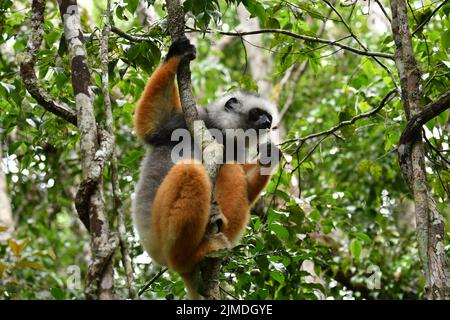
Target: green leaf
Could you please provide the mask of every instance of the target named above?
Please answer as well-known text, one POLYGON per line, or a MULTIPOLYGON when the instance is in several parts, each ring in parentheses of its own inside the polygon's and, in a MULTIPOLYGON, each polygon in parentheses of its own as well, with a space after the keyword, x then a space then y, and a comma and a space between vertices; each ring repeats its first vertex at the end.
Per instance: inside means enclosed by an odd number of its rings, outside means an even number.
POLYGON ((334 224, 332 220, 331 219, 327 219, 322 222, 322 227, 324 234, 329 234, 334 228, 334 224))
POLYGON ((367 101, 361 100, 358 106, 358 107, 361 111, 362 112, 366 112, 370 110, 371 109, 372 109, 371 105, 366 102, 367 101))
POLYGON ((20 268, 29 268, 37 270, 43 270, 43 267, 41 263, 33 261, 29 261, 25 259, 19 260, 21 261, 16 262, 15 267, 20 268))
POLYGON ((283 239, 285 240, 289 238, 289 231, 283 226, 277 223, 273 223, 269 225, 269 228, 276 234, 278 238, 283 239))
POLYGON ((283 274, 279 271, 271 271, 270 273, 270 277, 274 280, 276 281, 282 285, 285 283, 285 278, 283 274))
POLYGON ((357 239, 353 239, 351 242, 350 246, 350 250, 353 257, 357 260, 359 260, 360 255, 362 250, 362 246, 360 241, 357 239))
POLYGON ((139 3, 139 0, 126 0, 127 5, 126 7, 128 11, 133 15, 136 10, 139 3))
POLYGON ((26 147, 26 146, 25 142, 21 141, 16 141, 9 146, 8 150, 8 154, 14 154, 17 149, 19 149, 19 147, 26 147))
POLYGON ((7 270, 8 266, 7 264, 0 262, 0 279, 1 279, 3 275, 5 270, 7 270))
POLYGON ((119 19, 123 20, 128 21, 128 19, 125 15, 124 12, 124 8, 122 6, 118 6, 116 10, 116 15, 119 19))
POLYGON ((301 225, 304 221, 305 217, 305 213, 304 211, 299 205, 295 204, 296 205, 289 205, 287 208, 288 212, 290 213, 289 218, 291 220, 298 225, 301 225))
POLYGON ((397 145, 399 141, 399 133, 396 128, 394 129, 388 128, 385 135, 385 151, 389 151, 391 148, 393 146, 397 145))
POLYGON ((244 0, 242 2, 251 15, 251 17, 257 17, 259 18, 261 23, 264 23, 266 19, 266 12, 262 4, 255 0, 244 0))
POLYGON ((269 17, 266 22, 266 28, 273 29, 280 29, 280 24, 278 20, 274 18, 270 17, 269 17))
MULTIPOLYGON (((51 47, 55 42, 61 38, 61 33, 60 31, 56 29, 53 29, 46 33, 45 32, 44 38, 48 46, 51 47)), ((63 38, 62 40, 64 40, 63 38)))
POLYGON ((370 172, 371 176, 377 180, 379 180, 381 178, 382 174, 382 170, 381 166, 374 164, 371 166, 370 167, 370 172))
POLYGON ((367 243, 370 243, 372 241, 370 237, 367 234, 363 233, 356 233, 355 236, 356 237, 367 243))
POLYGON ((16 257, 19 257, 21 253, 25 248, 28 244, 28 240, 25 240, 20 243, 13 239, 9 239, 8 244, 11 250, 16 257))
MULTIPOLYGON (((350 120, 352 117, 352 115, 348 109, 349 108, 345 108, 345 109, 340 112, 339 111, 338 118, 340 123, 342 123, 344 121, 350 120)), ((349 125, 342 127, 340 130, 346 139, 352 136, 354 132, 355 128, 354 125, 349 125)))
POLYGON ((313 211, 309 213, 308 217, 312 220, 315 221, 319 221, 320 217, 321 219, 321 215, 319 211, 320 210, 314 209, 313 211))
POLYGON ((441 42, 444 49, 447 50, 450 48, 450 30, 447 30, 443 32, 441 38, 441 42))
POLYGON ((138 56, 141 50, 141 44, 137 44, 132 46, 131 46, 127 52, 127 57, 130 61, 134 61, 138 56))
POLYGON ((62 289, 58 288, 51 288, 50 291, 51 295, 57 300, 64 300, 65 298, 65 293, 62 289))

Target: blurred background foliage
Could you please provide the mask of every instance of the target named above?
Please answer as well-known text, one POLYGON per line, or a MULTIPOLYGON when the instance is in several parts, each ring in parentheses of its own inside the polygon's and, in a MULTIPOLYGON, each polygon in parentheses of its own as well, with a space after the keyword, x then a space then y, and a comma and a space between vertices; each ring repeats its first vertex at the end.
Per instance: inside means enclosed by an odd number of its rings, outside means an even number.
MULTIPOLYGON (((224 298, 261 299, 416 299, 422 298, 424 281, 417 252, 413 203, 398 166, 396 148, 406 118, 397 95, 380 112, 323 138, 311 139, 300 145, 299 152, 286 147, 283 161, 256 207, 243 241, 226 259, 221 285, 224 298)), ((0 299, 83 299, 83 278, 89 257, 89 235, 77 218, 73 202, 81 176, 77 129, 44 110, 25 91, 17 66, 31 30, 26 18, 30 15, 30 1, 0 0, 0 131, 3 156, 1 163, 5 171, 16 231, 0 241, 0 299)), ((280 142, 328 129, 342 121, 376 107, 398 79, 393 61, 381 58, 391 75, 372 58, 280 34, 263 33, 260 50, 271 66, 265 80, 270 82, 272 89, 269 97, 276 101, 281 111, 289 103, 280 126, 280 142), (296 72, 304 66, 304 71, 295 79, 282 80, 288 72, 296 72)), ((199 103, 204 105, 233 88, 255 89, 258 85, 252 78, 245 44, 252 44, 236 36, 220 49, 216 46, 224 37, 215 31, 233 31, 240 23, 236 7, 240 1, 263 28, 283 29, 300 34, 334 40, 359 48, 358 44, 339 17, 325 1, 207 0, 187 0, 184 4, 191 30, 189 34, 198 49, 197 59, 191 64, 194 93, 199 103)), ((127 224, 136 288, 141 288, 160 271, 145 253, 137 240, 129 214, 140 161, 146 149, 133 135, 132 116, 135 104, 150 74, 164 56, 170 43, 166 30, 164 1, 112 0, 113 25, 130 34, 146 37, 148 41, 132 42, 112 32, 109 43, 110 88, 113 101, 121 195, 127 215, 127 224)), ((425 104, 449 89, 450 81, 450 4, 446 4, 429 19, 431 13, 441 1, 409 1, 410 26, 414 29, 426 22, 413 36, 415 54, 423 74, 425 104)), ((37 58, 37 72, 40 83, 61 101, 74 105, 68 60, 56 1, 47 1, 44 42, 37 58)), ((332 1, 360 41, 372 51, 393 53, 394 45, 389 23, 379 4, 390 14, 387 1, 332 1)), ((450 174, 448 162, 438 156, 436 148, 449 158, 448 111, 426 125, 427 171, 433 194, 445 218, 449 217, 450 174)), ((101 91, 100 37, 103 24, 104 1, 79 1, 98 119, 104 119, 101 91)), ((141 298, 177 299, 185 297, 183 284, 177 275, 167 272, 154 280, 141 298)), ((123 267, 118 253, 115 265, 115 292, 119 298, 128 298, 123 267)), ((110 182, 104 184, 108 209, 112 209, 110 182)), ((111 179, 106 169, 105 182, 111 179)))

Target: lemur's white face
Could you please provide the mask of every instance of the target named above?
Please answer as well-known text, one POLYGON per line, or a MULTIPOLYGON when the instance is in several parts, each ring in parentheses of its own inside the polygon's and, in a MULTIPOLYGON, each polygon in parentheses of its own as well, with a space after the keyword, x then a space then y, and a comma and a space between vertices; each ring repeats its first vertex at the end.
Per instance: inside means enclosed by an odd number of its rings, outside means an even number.
POLYGON ((214 123, 215 127, 222 129, 241 129, 246 130, 250 129, 259 130, 270 130, 278 121, 278 114, 275 106, 267 100, 259 96, 238 91, 227 94, 226 95, 209 106, 208 111, 210 118, 214 123))
POLYGON ((225 153, 227 156, 232 155, 234 160, 241 161, 244 163, 253 160, 259 153, 258 146, 272 139, 273 134, 270 132, 278 122, 278 114, 275 106, 267 100, 257 95, 246 93, 241 91, 237 91, 228 94, 211 104, 207 109, 208 117, 211 127, 220 130, 225 140, 224 142, 226 149, 225 153))

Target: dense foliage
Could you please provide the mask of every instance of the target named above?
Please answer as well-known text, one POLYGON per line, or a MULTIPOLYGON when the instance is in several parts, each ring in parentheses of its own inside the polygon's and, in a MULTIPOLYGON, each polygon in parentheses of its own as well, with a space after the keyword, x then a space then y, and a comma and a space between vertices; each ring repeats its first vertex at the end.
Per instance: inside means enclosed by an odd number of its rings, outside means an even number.
MULTIPOLYGON (((243 242, 228 255, 223 269, 221 286, 225 298, 260 299, 416 299, 422 297, 424 281, 416 243, 413 203, 397 161, 397 142, 406 121, 399 96, 395 95, 382 110, 332 133, 298 143, 285 144, 283 161, 256 207, 243 242)), ((29 35, 29 1, 0 0, 0 131, 3 154, 2 165, 6 173, 9 195, 16 226, 14 234, 0 243, 0 298, 5 299, 83 299, 83 278, 89 257, 89 235, 78 219, 74 206, 74 197, 81 178, 78 132, 74 126, 46 111, 26 92, 17 69, 29 35)), ((233 31, 240 23, 236 7, 239 1, 259 22, 261 28, 281 29, 304 35, 339 41, 360 50, 359 40, 372 52, 394 53, 394 44, 389 22, 375 1, 345 1, 187 0, 184 5, 198 54, 192 65, 194 94, 201 105, 234 88, 256 89, 258 84, 252 79, 244 40, 237 36, 218 51, 217 44, 224 36, 215 31, 233 31), (340 16, 331 9, 332 2, 340 16)), ((291 102, 280 126, 280 142, 326 130, 359 114, 374 109, 398 81, 394 62, 388 59, 365 56, 312 41, 303 41, 284 34, 267 32, 262 34, 262 53, 271 64, 267 78, 273 88, 270 97, 278 102, 280 110, 291 102), (298 68, 305 68, 297 79, 282 80, 287 72, 298 73, 298 68)), ((109 43, 109 72, 115 127, 122 205, 127 214, 127 230, 137 290, 142 287, 159 272, 144 252, 135 235, 129 214, 140 161, 146 149, 133 135, 132 116, 135 104, 151 72, 160 62, 171 42, 166 32, 165 7, 163 1, 112 0, 113 24, 130 34, 146 37, 147 41, 132 42, 112 32, 109 43), (141 23, 147 4, 154 8, 152 24, 141 23)), ((450 87, 450 2, 429 17, 439 2, 410 0, 410 24, 415 33, 413 39, 416 58, 423 73, 424 104, 434 99, 450 87)), ((37 57, 37 72, 40 84, 61 101, 73 105, 73 88, 61 21, 56 1, 47 1, 44 42, 37 57)), ((427 171, 433 194, 444 217, 449 218, 450 176, 448 157, 448 110, 426 124, 427 171)), ((98 118, 105 121, 101 89, 100 42, 104 5, 103 1, 79 1, 98 118)), ((157 278, 141 298, 184 298, 184 286, 177 275, 167 272, 157 278)), ((119 252, 115 259, 115 292, 119 298, 128 298, 119 252)), ((108 209, 112 209, 110 171, 105 169, 105 196, 108 209)))

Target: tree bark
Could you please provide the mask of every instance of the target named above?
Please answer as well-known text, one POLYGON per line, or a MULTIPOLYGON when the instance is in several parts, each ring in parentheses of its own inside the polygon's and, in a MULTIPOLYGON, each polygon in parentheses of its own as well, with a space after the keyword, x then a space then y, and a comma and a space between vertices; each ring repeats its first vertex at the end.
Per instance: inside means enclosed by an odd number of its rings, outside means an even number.
MULTIPOLYGON (((426 295, 428 299, 450 299, 449 288, 448 265, 445 253, 444 236, 444 221, 430 192, 425 169, 421 127, 425 122, 415 126, 416 130, 405 135, 405 132, 409 132, 415 121, 408 122, 398 149, 399 161, 402 172, 414 196, 418 246, 426 281, 426 295), (406 135, 410 138, 405 139, 406 135)), ((391 0, 392 22, 392 29, 396 46, 395 60, 400 80, 403 105, 408 120, 416 119, 423 110, 420 104, 422 93, 421 75, 413 51, 406 4, 404 0, 391 0)))
POLYGON ((109 224, 106 213, 102 189, 103 185, 102 177, 104 165, 111 155, 112 149, 112 140, 109 134, 98 129, 94 112, 92 95, 89 88, 90 82, 90 75, 87 63, 87 58, 77 1, 73 0, 58 0, 60 13, 64 26, 64 32, 71 64, 72 82, 77 113, 77 123, 79 131, 82 168, 84 179, 77 195, 77 210, 91 233, 92 260, 88 268, 85 292, 88 299, 113 299, 113 264, 112 257, 118 242, 117 237, 110 235, 109 224), (83 219, 87 215, 88 219, 83 219))
POLYGON ((58 116, 75 125, 76 125, 76 114, 67 104, 53 100, 53 98, 45 89, 41 87, 38 81, 34 70, 35 64, 36 54, 41 45, 44 33, 44 16, 46 0, 33 0, 29 22, 30 22, 31 32, 28 40, 26 50, 18 59, 20 64, 20 71, 22 80, 29 94, 43 107, 50 112, 58 116))
POLYGON ((113 197, 113 209, 117 218, 119 241, 121 252, 122 263, 124 268, 129 297, 134 300, 140 299, 139 298, 133 286, 134 281, 132 264, 129 252, 126 236, 125 216, 122 207, 122 201, 120 195, 121 193, 119 184, 118 169, 116 150, 114 122, 110 97, 109 88, 108 45, 111 28, 110 20, 111 14, 111 0, 106 0, 105 19, 105 24, 102 32, 100 53, 102 65, 102 91, 104 99, 105 112, 106 116, 106 128, 111 138, 112 144, 110 167, 110 171, 113 197))

